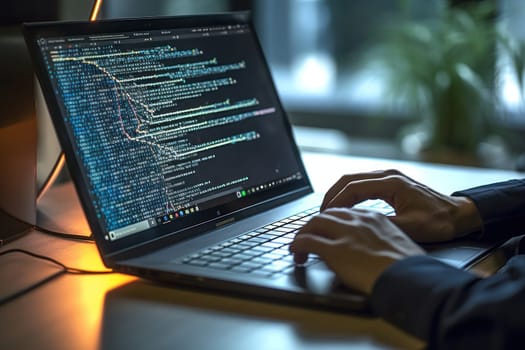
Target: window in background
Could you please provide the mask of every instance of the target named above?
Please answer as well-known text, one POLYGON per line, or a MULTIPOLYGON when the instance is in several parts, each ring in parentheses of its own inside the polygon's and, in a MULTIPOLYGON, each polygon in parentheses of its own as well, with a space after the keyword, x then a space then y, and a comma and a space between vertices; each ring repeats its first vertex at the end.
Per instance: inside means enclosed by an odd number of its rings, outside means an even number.
POLYGON ((106 0, 102 9, 102 18, 109 18, 141 17, 146 16, 169 16, 221 12, 232 10, 231 1, 225 0, 150 0, 146 1, 142 0, 106 0))
MULTIPOLYGON (((525 122, 525 107, 523 91, 520 92, 518 81, 512 71, 508 56, 502 53, 499 58, 498 67, 500 75, 498 82, 500 87, 499 94, 506 111, 504 115, 506 121, 514 124, 523 125, 525 122)), ((521 0, 500 0, 500 7, 501 17, 499 24, 502 30, 518 41, 525 42, 525 3, 521 0)), ((525 45, 521 47, 525 50, 525 45)))
POLYGON ((414 18, 435 16, 444 0, 410 1, 374 0, 356 0, 352 1, 332 0, 260 0, 255 3, 255 19, 261 41, 270 64, 281 96, 288 107, 293 110, 315 110, 321 112, 352 113, 365 113, 376 112, 382 108, 383 86, 381 76, 375 72, 364 68, 365 53, 377 42, 387 22, 403 16, 414 18))
POLYGON ((404 156, 395 143, 401 126, 409 122, 403 112, 388 110, 385 98, 385 83, 382 72, 370 66, 367 61, 371 50, 380 42, 388 24, 403 19, 435 18, 447 0, 408 1, 392 0, 355 0, 351 1, 335 0, 256 0, 254 4, 254 20, 280 95, 295 124, 300 146, 306 149, 396 158, 404 156))
MULTIPOLYGON (((401 20, 430 20, 437 19, 441 11, 447 6, 481 1, 477 0, 429 0, 425 1, 359 0, 350 1, 336 0, 259 0, 254 3, 255 21, 280 94, 296 125, 334 129, 353 140, 368 138, 374 139, 374 144, 368 143, 361 147, 343 141, 339 147, 341 151, 390 157, 412 157, 395 149, 401 130, 412 122, 408 107, 404 104, 392 106, 384 73, 380 67, 369 65, 371 49, 382 41, 389 24, 401 20), (386 140, 385 147, 377 147, 386 140)), ((525 106, 515 78, 511 73, 509 61, 499 49, 493 72, 496 93, 500 100, 498 122, 504 131, 508 157, 500 155, 491 158, 502 160, 487 165, 499 167, 514 167, 513 154, 523 152, 525 145, 519 130, 525 129, 525 106)), ((520 0, 494 0, 497 14, 497 26, 506 29, 510 36, 525 41, 525 3, 520 0)), ((328 139, 334 138, 334 134, 330 133, 328 139)))
POLYGON ((292 110, 332 110, 343 111, 364 109, 375 110, 381 103, 381 79, 372 72, 363 71, 359 66, 363 63, 363 54, 379 35, 385 21, 400 16, 421 17, 434 16, 444 0, 409 1, 397 0, 254 0, 250 1, 214 0, 184 0, 180 1, 164 0, 112 0, 104 3, 103 18, 116 18, 140 16, 177 15, 218 12, 242 9, 252 9, 255 24, 264 50, 272 70, 279 91, 285 105, 292 110))

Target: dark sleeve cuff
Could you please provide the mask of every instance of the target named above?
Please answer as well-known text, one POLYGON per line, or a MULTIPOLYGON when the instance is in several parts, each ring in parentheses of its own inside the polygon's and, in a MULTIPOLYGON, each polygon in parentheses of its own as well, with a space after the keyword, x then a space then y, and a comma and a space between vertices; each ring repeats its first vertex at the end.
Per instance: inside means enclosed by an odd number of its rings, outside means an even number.
POLYGON ((411 334, 427 341, 431 341, 434 323, 442 317, 438 314, 443 312, 443 308, 441 307, 454 290, 460 289, 476 281, 478 277, 470 273, 453 267, 427 256, 417 256, 407 258, 393 264, 379 277, 374 286, 371 297, 371 308, 379 316, 411 334))
POLYGON ((475 204, 479 212, 483 222, 483 233, 475 237, 489 241, 498 241, 507 239, 514 236, 520 235, 525 233, 525 180, 511 180, 503 182, 473 188, 461 191, 454 192, 452 196, 462 196, 470 198, 475 204))

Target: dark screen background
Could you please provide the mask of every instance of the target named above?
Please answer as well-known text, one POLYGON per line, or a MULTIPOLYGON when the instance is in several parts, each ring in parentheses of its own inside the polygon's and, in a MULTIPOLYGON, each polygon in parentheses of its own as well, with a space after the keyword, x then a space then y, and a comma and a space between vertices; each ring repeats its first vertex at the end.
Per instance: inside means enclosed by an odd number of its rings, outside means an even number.
POLYGON ((90 193, 98 216, 103 219, 109 231, 161 216, 176 213, 188 207, 218 205, 217 198, 237 199, 227 194, 294 175, 300 171, 279 104, 274 94, 271 81, 248 26, 238 29, 193 33, 173 31, 142 33, 131 33, 109 40, 78 37, 41 40, 40 44, 55 91, 61 102, 67 124, 76 141, 78 150, 91 185, 90 193), (193 38, 184 39, 186 34, 193 38))

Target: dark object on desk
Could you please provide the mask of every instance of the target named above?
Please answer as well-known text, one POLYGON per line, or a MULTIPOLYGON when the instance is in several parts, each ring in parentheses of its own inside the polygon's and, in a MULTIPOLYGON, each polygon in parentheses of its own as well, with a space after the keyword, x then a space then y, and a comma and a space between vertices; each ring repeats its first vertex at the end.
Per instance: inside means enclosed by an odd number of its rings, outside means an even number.
POLYGON ((33 101, 34 80, 33 73, 25 45, 18 30, 14 28, 0 28, 0 92, 0 238, 4 243, 17 237, 36 222, 35 185, 37 127, 33 101))
MULTIPOLYGON (((152 279, 305 305, 366 312, 368 302, 363 295, 340 290, 334 282, 335 276, 321 261, 297 270, 288 249, 288 243, 320 203, 321 197, 314 194, 293 137, 288 119, 281 105, 249 17, 241 12, 235 14, 77 23, 53 23, 26 25, 26 37, 50 112, 67 159, 69 169, 105 265, 118 271, 152 279)), ((471 255, 457 261, 456 266, 465 267, 471 255)))
POLYGON ((48 0, 44 1, 34 0, 2 0, 2 10, 0 13, 0 26, 8 26, 19 25, 24 22, 50 20, 56 19, 59 7, 59 0, 48 0))
POLYGON ((28 232, 32 225, 26 224, 19 221, 11 216, 1 209, 0 210, 0 247, 20 237, 28 232))
POLYGON ((31 0, 20 1, 8 1, 3 7, 8 9, 0 14, 0 86, 0 237, 1 245, 19 237, 29 228, 36 224, 36 197, 48 184, 61 151, 59 147, 38 85, 21 30, 22 21, 57 18, 57 2, 53 0, 43 5, 31 0), (37 181, 37 164, 42 179, 37 181))

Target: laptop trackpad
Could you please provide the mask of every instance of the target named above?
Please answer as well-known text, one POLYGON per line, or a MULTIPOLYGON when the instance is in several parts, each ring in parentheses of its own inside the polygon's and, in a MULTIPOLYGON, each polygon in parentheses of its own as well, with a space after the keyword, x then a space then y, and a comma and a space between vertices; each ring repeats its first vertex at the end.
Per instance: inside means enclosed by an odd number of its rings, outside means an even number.
POLYGON ((428 252, 429 255, 441 261, 451 265, 459 268, 463 268, 471 262, 482 255, 486 250, 482 248, 478 247, 466 246, 459 246, 457 247, 450 247, 443 249, 437 249, 429 251, 428 252))
POLYGON ((341 285, 335 274, 321 261, 319 261, 314 264, 307 267, 296 266, 292 274, 294 284, 309 292, 316 294, 322 294, 331 293, 341 285))
MULTIPOLYGON (((322 294, 332 292, 341 288, 341 283, 329 268, 321 260, 307 267, 296 266, 293 272, 292 277, 294 284, 302 288, 307 291, 317 294, 322 294)), ((471 246, 461 246, 435 245, 430 248, 427 246, 428 255, 450 265, 460 268, 464 268, 469 264, 482 256, 487 250, 486 248, 471 246)))
POLYGON ((291 277, 292 282, 295 286, 299 287, 304 291, 305 295, 314 295, 317 303, 336 308, 341 310, 348 309, 355 311, 359 310, 365 313, 369 311, 367 299, 364 295, 348 288, 344 286, 331 270, 329 270, 323 262, 318 262, 307 267, 296 267, 291 277))

